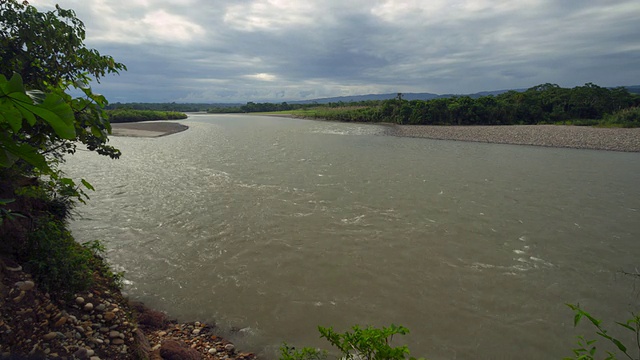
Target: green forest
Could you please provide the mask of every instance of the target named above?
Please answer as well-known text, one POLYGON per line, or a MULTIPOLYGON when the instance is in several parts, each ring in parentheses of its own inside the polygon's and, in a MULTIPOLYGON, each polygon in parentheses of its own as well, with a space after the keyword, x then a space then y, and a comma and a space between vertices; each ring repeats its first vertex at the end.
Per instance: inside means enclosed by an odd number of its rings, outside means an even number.
POLYGON ((553 124, 622 127, 640 127, 640 95, 631 93, 625 87, 607 88, 588 83, 583 86, 571 88, 563 88, 555 84, 543 84, 535 86, 523 92, 511 91, 495 96, 491 95, 474 98, 467 96, 458 96, 428 100, 404 100, 401 93, 394 99, 379 101, 319 104, 257 103, 250 102, 243 106, 209 109, 211 113, 228 112, 280 112, 302 117, 349 122, 382 122, 412 125, 512 125, 553 124))
POLYGON ((106 113, 111 123, 137 122, 140 121, 165 120, 173 120, 186 119, 187 115, 181 112, 173 111, 147 110, 136 110, 123 108, 112 110, 107 110, 106 113))

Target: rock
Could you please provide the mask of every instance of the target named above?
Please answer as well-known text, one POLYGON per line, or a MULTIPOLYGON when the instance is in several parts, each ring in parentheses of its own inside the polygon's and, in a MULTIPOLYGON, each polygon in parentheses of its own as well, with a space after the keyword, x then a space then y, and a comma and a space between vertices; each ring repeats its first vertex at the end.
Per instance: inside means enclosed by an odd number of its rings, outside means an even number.
POLYGON ((76 352, 73 353, 74 356, 80 359, 86 359, 89 357, 87 349, 83 348, 79 348, 76 352))
POLYGON ((104 304, 100 304, 95 307, 95 309, 98 311, 104 311, 106 309, 106 305, 104 304))
POLYGON ((166 340, 160 348, 160 355, 162 359, 169 360, 198 360, 202 358, 201 354, 197 351, 186 346, 183 342, 179 342, 174 340, 166 340))
POLYGON ((121 334, 117 331, 110 331, 109 334, 109 338, 116 338, 120 337, 121 334))
POLYGON ((150 358, 151 346, 143 331, 140 329, 136 329, 134 332, 135 340, 130 342, 134 344, 133 348, 135 353, 139 359, 146 359, 150 358))
POLYGON ((43 340, 48 341, 53 339, 56 338, 57 334, 56 332, 49 332, 49 333, 43 336, 43 340))
POLYGON ((78 296, 77 298, 76 296, 75 302, 79 305, 80 305, 84 304, 85 300, 83 297, 78 296))
POLYGON ((86 303, 84 306, 84 310, 87 311, 92 311, 94 307, 92 303, 86 303))
POLYGON ((115 313, 111 312, 106 312, 103 317, 106 321, 110 321, 114 319, 115 317, 115 313))
POLYGON ((217 350, 214 348, 210 348, 208 351, 209 354, 213 355, 217 353, 217 350))
POLYGON ((113 346, 114 345, 121 345, 125 343, 124 339, 118 338, 114 339, 112 341, 113 346))
POLYGON ((61 317, 55 322, 54 327, 59 327, 63 325, 67 322, 67 318, 64 316, 61 317))
POLYGON ((19 295, 15 298, 13 298, 13 300, 16 304, 17 303, 21 302, 24 297, 25 297, 26 293, 25 291, 21 291, 19 295))
POLYGON ((225 351, 230 352, 228 353, 233 353, 235 349, 235 346, 232 344, 226 344, 224 347, 225 351))
POLYGON ((20 281, 14 284, 21 291, 28 291, 32 290, 35 286, 34 282, 30 281, 20 281))
POLYGON ((149 328, 156 329, 160 329, 164 328, 168 321, 165 314, 161 312, 145 308, 144 312, 141 312, 138 316, 138 323, 142 325, 148 326, 149 328))
POLYGON ((91 358, 90 356, 90 360, 101 360, 100 357, 96 356, 92 356, 91 358))
POLYGON ((199 328, 197 328, 193 330, 192 333, 194 335, 199 335, 201 331, 201 329, 199 328))

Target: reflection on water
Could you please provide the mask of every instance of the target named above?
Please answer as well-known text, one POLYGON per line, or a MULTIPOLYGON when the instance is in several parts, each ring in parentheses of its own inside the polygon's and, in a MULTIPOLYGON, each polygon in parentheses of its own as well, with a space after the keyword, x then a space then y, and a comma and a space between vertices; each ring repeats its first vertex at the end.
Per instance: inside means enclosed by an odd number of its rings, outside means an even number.
POLYGON ((216 320, 221 326, 245 328, 237 340, 243 347, 272 356, 283 340, 295 345, 324 346, 315 329, 318 324, 342 330, 353 324, 405 324, 412 332, 406 338, 413 354, 434 359, 513 358, 559 358, 569 353, 573 341, 572 314, 563 304, 579 302, 599 316, 620 319, 638 307, 631 280, 614 275, 617 270, 633 270, 637 265, 640 198, 640 154, 427 140, 382 136, 385 127, 264 117, 195 115, 185 122, 191 130, 162 138, 112 138, 112 144, 124 151, 122 159, 115 161, 82 152, 68 162, 68 174, 87 178, 97 189, 88 205, 80 207, 71 228, 80 240, 104 239, 110 261, 119 269, 127 271, 127 293, 184 320, 216 320))

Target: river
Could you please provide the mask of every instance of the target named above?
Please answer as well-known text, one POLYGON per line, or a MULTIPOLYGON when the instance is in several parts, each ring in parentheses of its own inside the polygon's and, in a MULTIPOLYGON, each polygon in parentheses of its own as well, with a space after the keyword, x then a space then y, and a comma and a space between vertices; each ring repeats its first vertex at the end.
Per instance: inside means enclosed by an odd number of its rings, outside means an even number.
POLYGON ((315 327, 332 326, 341 332, 354 324, 382 326, 393 323, 406 326, 412 332, 396 343, 408 343, 413 355, 437 359, 557 359, 570 355, 576 334, 593 334, 587 326, 573 330, 573 314, 564 303, 579 303, 598 317, 620 321, 639 306, 635 280, 617 273, 621 270, 635 272, 640 252, 640 153, 629 153, 446 141, 384 136, 384 126, 239 115, 193 115, 183 122, 190 130, 160 138, 113 137, 110 143, 123 151, 122 158, 116 161, 81 150, 64 165, 69 176, 86 178, 96 189, 87 205, 79 206, 71 226, 78 241, 104 240, 108 258, 116 269, 126 271, 126 294, 183 321, 215 321, 222 329, 239 328, 233 339, 242 348, 273 359, 282 341, 297 346, 325 346, 315 327))

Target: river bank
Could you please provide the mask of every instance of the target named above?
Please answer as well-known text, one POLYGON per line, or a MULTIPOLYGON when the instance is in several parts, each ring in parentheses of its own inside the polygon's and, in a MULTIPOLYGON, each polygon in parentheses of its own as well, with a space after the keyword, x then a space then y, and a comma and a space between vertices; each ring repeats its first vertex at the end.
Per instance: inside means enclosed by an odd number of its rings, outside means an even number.
POLYGON ((189 127, 183 124, 174 122, 156 121, 149 121, 145 122, 112 123, 112 136, 147 137, 159 137, 174 134, 188 129, 189 127))
POLYGON ((388 127, 386 134, 392 136, 424 138, 446 140, 481 142, 507 144, 587 149, 633 152, 640 152, 640 128, 600 128, 576 126, 552 125, 520 125, 498 126, 440 126, 418 125, 393 125, 388 127))
POLYGON ((179 323, 168 318, 164 313, 147 308, 143 303, 128 301, 108 277, 98 276, 92 287, 67 299, 54 298, 39 289, 38 283, 13 260, 3 257, 0 261, 0 359, 30 358, 64 359, 71 358, 97 360, 104 359, 234 359, 247 360, 256 358, 253 353, 239 353, 233 344, 219 336, 215 325, 197 322, 179 323))
MULTIPOLYGON (((387 123, 361 123, 387 126, 384 133, 389 136, 423 138, 445 140, 521 145, 601 150, 631 152, 640 152, 640 128, 600 128, 584 126, 552 125, 479 125, 475 126, 433 125, 402 125, 387 123)), ((276 116, 292 118, 302 118, 288 114, 270 114, 266 116, 276 116)), ((327 120, 311 118, 312 120, 328 121, 327 120)))

